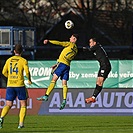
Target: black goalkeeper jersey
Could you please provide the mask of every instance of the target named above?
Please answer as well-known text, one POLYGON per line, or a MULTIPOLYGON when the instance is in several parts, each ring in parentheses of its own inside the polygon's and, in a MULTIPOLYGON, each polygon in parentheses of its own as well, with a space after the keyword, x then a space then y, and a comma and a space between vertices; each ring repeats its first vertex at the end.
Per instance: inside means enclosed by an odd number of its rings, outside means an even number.
POLYGON ((103 67, 101 68, 105 67, 110 66, 110 63, 106 52, 103 47, 99 44, 98 44, 94 45, 94 46, 90 48, 90 50, 94 55, 98 61, 100 65, 100 67, 103 67))

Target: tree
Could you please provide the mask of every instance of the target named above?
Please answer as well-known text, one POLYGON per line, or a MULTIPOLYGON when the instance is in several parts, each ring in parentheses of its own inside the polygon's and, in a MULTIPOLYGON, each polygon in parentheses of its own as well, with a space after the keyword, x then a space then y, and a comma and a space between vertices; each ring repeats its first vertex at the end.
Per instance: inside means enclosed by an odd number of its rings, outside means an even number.
POLYGON ((70 8, 74 10, 78 13, 82 15, 86 24, 86 28, 88 28, 88 34, 93 34, 96 32, 102 33, 106 34, 106 36, 110 41, 115 42, 117 42, 113 44, 121 45, 123 42, 123 45, 128 45, 129 43, 126 38, 131 37, 131 33, 132 17, 133 1, 131 0, 4 0, 0 0, 0 24, 3 25, 17 25, 30 26, 34 26, 46 30, 57 23, 66 14, 70 8), (115 33, 111 32, 114 34, 119 35, 120 34, 120 38, 118 35, 118 40, 114 37, 112 37, 112 35, 108 29, 112 29, 113 28, 115 32, 116 31, 115 33), (104 20, 102 17, 104 14, 104 20), (106 25, 105 29, 104 25, 106 25))

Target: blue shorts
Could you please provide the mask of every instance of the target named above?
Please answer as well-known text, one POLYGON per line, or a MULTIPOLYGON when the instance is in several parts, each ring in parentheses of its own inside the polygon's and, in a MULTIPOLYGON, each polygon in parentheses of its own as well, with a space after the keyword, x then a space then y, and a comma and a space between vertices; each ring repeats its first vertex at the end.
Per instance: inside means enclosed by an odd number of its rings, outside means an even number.
POLYGON ((25 89, 25 85, 24 87, 7 87, 6 92, 6 100, 12 101, 16 99, 17 96, 19 100, 26 100, 28 97, 28 93, 26 87, 25 89))
POLYGON ((67 65, 62 63, 58 63, 57 66, 54 71, 53 74, 56 74, 59 78, 60 76, 61 81, 63 79, 68 81, 69 80, 69 76, 70 66, 67 65))

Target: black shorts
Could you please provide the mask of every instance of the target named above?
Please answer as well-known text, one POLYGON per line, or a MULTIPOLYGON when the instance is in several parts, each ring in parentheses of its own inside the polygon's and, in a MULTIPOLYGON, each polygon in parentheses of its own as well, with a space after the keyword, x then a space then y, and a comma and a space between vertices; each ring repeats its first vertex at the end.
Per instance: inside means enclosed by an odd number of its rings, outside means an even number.
POLYGON ((105 80, 107 78, 109 73, 110 73, 111 69, 111 65, 106 65, 108 66, 100 67, 100 68, 98 72, 98 77, 104 77, 105 80))

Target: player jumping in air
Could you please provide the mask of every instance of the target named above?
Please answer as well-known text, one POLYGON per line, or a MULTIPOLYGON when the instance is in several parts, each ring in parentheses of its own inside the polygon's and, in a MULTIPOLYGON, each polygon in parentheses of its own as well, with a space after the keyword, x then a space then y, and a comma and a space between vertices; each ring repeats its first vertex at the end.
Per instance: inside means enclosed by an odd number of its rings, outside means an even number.
MULTIPOLYGON (((96 82, 96 86, 94 91, 92 97, 88 98, 85 99, 85 101, 87 104, 96 102, 96 98, 101 91, 103 86, 103 84, 111 70, 111 65, 107 55, 105 51, 101 45, 102 44, 99 44, 95 38, 91 38, 89 41, 90 48, 89 49, 94 55, 96 58, 96 59, 99 63, 100 67, 98 73, 97 81, 96 82)), ((87 49, 89 48, 83 47, 83 49, 87 49)))
POLYGON ((53 89, 54 89, 57 79, 58 81, 59 76, 62 81, 63 91, 63 101, 61 105, 60 106, 60 110, 62 110, 65 106, 66 105, 67 91, 68 91, 67 82, 69 79, 70 64, 72 60, 73 60, 76 55, 78 51, 76 44, 77 40, 78 40, 78 36, 77 34, 73 34, 70 38, 70 41, 64 42, 57 41, 51 40, 44 40, 44 44, 47 44, 48 42, 55 45, 59 45, 64 47, 64 48, 61 53, 58 60, 57 59, 57 64, 53 66, 53 70, 52 72, 53 76, 50 84, 47 90, 45 95, 38 98, 37 99, 37 100, 42 101, 47 101, 48 99, 48 97, 53 89))

